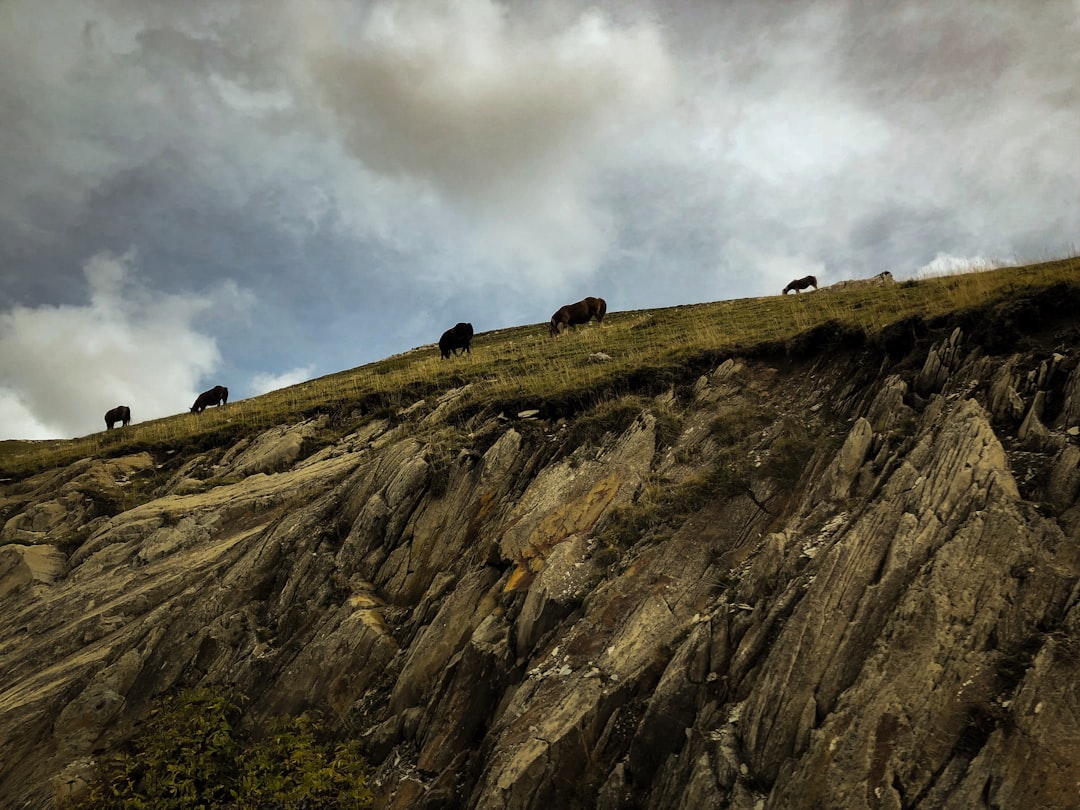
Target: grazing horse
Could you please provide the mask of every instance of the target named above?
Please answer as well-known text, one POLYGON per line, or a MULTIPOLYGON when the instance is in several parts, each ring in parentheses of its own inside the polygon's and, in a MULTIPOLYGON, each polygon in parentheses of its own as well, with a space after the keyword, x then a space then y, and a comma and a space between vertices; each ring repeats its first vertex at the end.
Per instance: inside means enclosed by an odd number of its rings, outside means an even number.
POLYGON ((602 298, 588 297, 574 304, 565 305, 553 314, 550 323, 550 333, 553 337, 558 334, 561 326, 571 327, 586 323, 594 316, 598 323, 602 323, 607 309, 606 301, 602 298))
POLYGON ((783 289, 782 294, 786 295, 790 291, 794 290, 797 294, 802 290, 812 287, 817 291, 818 287, 816 276, 811 275, 798 279, 792 281, 783 289))
POLYGON ((460 352, 471 353, 471 343, 474 333, 472 323, 459 322, 455 326, 443 333, 439 341, 439 348, 443 359, 449 358, 451 354, 460 352))
POLYGON ((127 426, 131 420, 131 414, 129 406, 120 405, 106 412, 104 418, 108 430, 113 429, 115 423, 121 422, 123 426, 127 426))
POLYGON ((228 395, 228 388, 219 385, 200 394, 191 408, 191 413, 199 414, 206 408, 210 406, 223 405, 227 403, 228 395))

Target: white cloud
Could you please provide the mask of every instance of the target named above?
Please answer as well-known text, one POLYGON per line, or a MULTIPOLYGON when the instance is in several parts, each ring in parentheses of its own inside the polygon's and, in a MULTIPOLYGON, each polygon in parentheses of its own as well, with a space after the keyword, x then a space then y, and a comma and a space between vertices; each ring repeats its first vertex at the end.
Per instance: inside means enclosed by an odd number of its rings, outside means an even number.
POLYGON ((884 123, 868 112, 857 108, 842 99, 815 97, 793 90, 768 99, 748 101, 741 113, 740 120, 730 135, 732 145, 729 158, 754 173, 770 186, 819 181, 822 176, 833 176, 870 156, 879 154, 889 145, 890 137, 884 123))
POLYGON ((753 277, 764 283, 765 294, 778 293, 792 280, 811 275, 816 276, 823 285, 831 282, 826 280, 825 265, 821 262, 803 255, 782 253, 766 249, 745 240, 736 238, 729 241, 725 246, 725 259, 731 273, 744 277, 753 277))
POLYGON ((594 183, 613 155, 670 101, 674 74, 659 27, 646 23, 619 26, 595 8, 559 22, 512 12, 489 0, 467 0, 455 3, 378 3, 349 42, 332 27, 309 19, 305 28, 311 77, 347 150, 368 169, 413 185, 413 199, 427 195, 428 212, 442 220, 436 225, 440 242, 465 244, 473 254, 545 285, 595 268, 614 237, 610 216, 593 202, 594 183))
MULTIPOLYGON (((432 340, 456 320, 472 320, 479 329, 545 320, 559 304, 603 293, 616 310, 776 293, 792 278, 814 272, 824 283, 891 270, 898 278, 942 255, 1038 257, 1075 249, 1080 211, 1075 136, 1080 127, 1076 4, 1043 2, 1036 15, 1017 4, 986 11, 955 0, 868 6, 839 0, 707 3, 474 0, 336 0, 211 4, 15 0, 2 4, 0 107, 0 305, 30 307, 18 317, 45 321, 53 304, 57 319, 73 318, 100 343, 109 312, 126 333, 141 327, 145 311, 170 320, 155 331, 215 336, 235 390, 260 373, 316 365, 322 374, 432 340), (241 303, 240 288, 259 291, 259 306, 201 329, 207 310, 194 313, 100 267, 86 300, 71 297, 89 284, 80 266, 99 249, 121 252, 132 243, 141 248, 140 276, 151 289, 181 290, 241 303)), ((31 424, 53 405, 18 388, 4 358, 5 425, 31 424)))
POLYGON ((280 374, 260 373, 253 375, 249 387, 251 396, 256 396, 267 392, 294 385, 309 380, 313 374, 314 368, 313 364, 289 370, 280 374))
POLYGON ((1013 262, 1003 262, 978 256, 974 257, 962 257, 942 253, 938 253, 934 260, 916 270, 914 274, 915 278, 924 278, 936 276, 952 275, 990 270, 1010 264, 1013 262))
POLYGON ((81 435, 103 429, 103 413, 118 404, 129 405, 135 422, 185 411, 199 390, 202 378, 220 368, 221 357, 214 339, 197 331, 195 319, 223 309, 246 307, 251 298, 231 284, 224 284, 212 292, 200 295, 166 295, 145 289, 137 276, 134 255, 97 254, 86 263, 84 272, 90 292, 87 305, 17 307, 0 314, 0 412, 5 438, 38 438, 81 435))

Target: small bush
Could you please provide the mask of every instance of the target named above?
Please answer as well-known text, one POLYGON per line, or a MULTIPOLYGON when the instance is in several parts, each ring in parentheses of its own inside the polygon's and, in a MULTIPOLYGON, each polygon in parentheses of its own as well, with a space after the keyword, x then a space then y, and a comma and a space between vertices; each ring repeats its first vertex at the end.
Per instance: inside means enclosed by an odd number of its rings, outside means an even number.
POLYGON ((266 739, 246 751, 241 760, 241 770, 236 789, 236 810, 299 810, 303 808, 369 808, 373 797, 367 785, 368 768, 360 754, 358 741, 340 744, 331 752, 316 742, 317 718, 309 714, 277 721, 266 739))
POLYGON ((628 396, 600 403, 591 410, 576 417, 570 424, 565 443, 567 450, 573 450, 580 446, 599 444, 607 434, 620 435, 648 408, 648 403, 641 397, 628 396))
POLYGON ((145 729, 135 741, 134 751, 121 753, 99 763, 101 780, 91 791, 89 798, 76 806, 82 808, 154 808, 182 810, 200 805, 207 807, 223 807, 230 799, 230 789, 237 777, 239 748, 233 731, 240 716, 240 709, 233 697, 208 690, 193 690, 169 699, 151 713, 145 729))
POLYGON ((722 463, 703 473, 690 478, 675 487, 660 485, 648 488, 636 503, 615 510, 600 536, 603 545, 610 548, 627 548, 646 537, 658 539, 665 528, 674 529, 690 515, 714 500, 722 500, 747 491, 749 484, 743 474, 726 463, 722 463))
POLYGON ((182 810, 189 808, 252 810, 299 810, 313 808, 358 810, 371 807, 373 799, 367 784, 368 770, 355 741, 339 745, 332 750, 317 740, 318 720, 311 715, 276 720, 260 742, 242 739, 237 730, 242 698, 209 689, 197 689, 169 698, 152 712, 144 731, 133 740, 129 750, 98 761, 99 778, 84 800, 67 806, 81 810, 114 810, 136 808, 151 810, 182 810))
POLYGON ((805 468, 817 446, 816 441, 801 431, 792 435, 785 435, 778 438, 771 445, 768 456, 764 460, 760 469, 760 476, 769 478, 776 482, 780 490, 788 490, 794 487, 805 472, 805 468))
POLYGON ((760 405, 753 407, 746 405, 742 405, 716 417, 708 428, 709 435, 722 447, 730 447, 745 439, 751 434, 773 421, 775 414, 769 409, 760 405))

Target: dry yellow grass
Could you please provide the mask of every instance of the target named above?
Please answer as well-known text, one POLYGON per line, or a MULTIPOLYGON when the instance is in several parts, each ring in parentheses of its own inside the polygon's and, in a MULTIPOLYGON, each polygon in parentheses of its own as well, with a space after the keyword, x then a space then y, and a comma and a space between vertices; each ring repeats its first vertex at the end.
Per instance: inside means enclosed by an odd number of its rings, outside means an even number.
POLYGON ((706 303, 654 310, 610 312, 602 328, 593 324, 554 339, 548 335, 546 322, 477 334, 471 354, 443 361, 435 347, 422 347, 390 358, 207 411, 198 416, 185 413, 71 440, 0 442, 0 468, 3 476, 16 476, 90 456, 173 446, 208 446, 277 424, 295 422, 315 412, 388 410, 472 382, 463 404, 540 401, 612 386, 636 370, 674 368, 701 354, 743 350, 765 342, 783 341, 830 321, 871 334, 915 314, 930 318, 999 301, 1059 282, 1080 284, 1080 256, 1045 263, 900 283, 886 287, 826 288, 816 292, 706 303), (602 363, 589 362, 588 355, 601 351, 613 359, 602 363))

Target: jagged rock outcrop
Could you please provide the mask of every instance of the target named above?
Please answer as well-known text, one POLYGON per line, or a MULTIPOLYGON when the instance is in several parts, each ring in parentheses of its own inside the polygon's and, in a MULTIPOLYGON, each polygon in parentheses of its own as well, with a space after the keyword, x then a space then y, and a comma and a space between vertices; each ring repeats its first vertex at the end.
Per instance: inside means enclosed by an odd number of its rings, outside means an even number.
POLYGON ((459 419, 463 388, 406 409, 394 420, 363 418, 345 427, 324 416, 189 457, 92 459, 5 485, 0 495, 0 799, 5 807, 48 807, 83 788, 96 754, 128 740, 160 695, 196 685, 230 685, 249 695, 248 720, 318 708, 339 736, 362 739, 387 808, 843 808, 1071 806, 1080 780, 1078 737, 1080 633, 1080 352, 1070 328, 1048 332, 1024 352, 990 354, 953 323, 934 331, 905 358, 883 359, 871 346, 808 358, 732 357, 618 422, 507 420, 486 413, 459 419))

